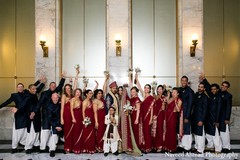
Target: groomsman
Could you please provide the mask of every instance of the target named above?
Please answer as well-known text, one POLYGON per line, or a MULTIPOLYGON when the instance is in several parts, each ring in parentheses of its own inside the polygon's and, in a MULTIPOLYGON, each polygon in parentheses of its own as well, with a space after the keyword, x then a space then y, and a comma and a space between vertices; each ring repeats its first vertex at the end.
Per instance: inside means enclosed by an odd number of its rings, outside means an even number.
POLYGON ((109 85, 110 89, 110 90, 107 94, 105 99, 106 103, 106 106, 107 114, 109 109, 112 105, 115 109, 116 109, 116 110, 115 114, 118 115, 119 113, 118 114, 119 108, 119 104, 118 100, 119 101, 116 95, 117 93, 117 84, 115 80, 114 82, 113 82, 109 85))
POLYGON ((226 153, 230 153, 229 152, 231 148, 230 143, 230 139, 229 126, 231 114, 232 106, 232 96, 228 91, 229 86, 230 88, 230 83, 227 81, 223 81, 221 87, 221 96, 223 101, 222 108, 220 112, 220 116, 219 123, 220 135, 222 142, 222 152, 226 153))
POLYGON ((35 112, 35 108, 38 102, 38 98, 36 92, 37 90, 35 85, 34 84, 30 84, 28 88, 29 90, 29 92, 28 92, 20 110, 22 111, 20 112, 26 112, 27 114, 27 135, 25 149, 26 153, 29 154, 34 150, 39 150, 39 144, 40 146, 39 137, 39 133, 41 129, 41 117, 40 112, 35 112))
POLYGON ((51 101, 51 97, 53 93, 58 93, 62 91, 62 88, 64 84, 65 80, 65 76, 66 75, 62 74, 62 77, 58 86, 56 88, 56 84, 55 82, 51 82, 49 85, 49 89, 41 93, 41 95, 38 103, 36 108, 34 112, 36 112, 40 111, 40 108, 43 108, 41 109, 42 121, 42 127, 40 139, 41 140, 40 147, 40 152, 44 152, 46 151, 46 147, 48 142, 48 140, 50 133, 50 124, 48 118, 48 111, 47 104, 51 101))
POLYGON ((184 149, 184 151, 189 151, 191 148, 192 143, 191 126, 191 115, 193 102, 194 92, 188 85, 188 78, 187 76, 183 76, 181 79, 180 96, 183 102, 183 119, 184 123, 183 125, 184 129, 184 133, 182 138, 178 145, 179 145, 180 149, 179 147, 180 150, 184 149))
POLYGON ((192 128, 194 136, 195 142, 195 147, 196 151, 194 153, 198 154, 202 154, 204 150, 205 146, 205 136, 204 125, 207 111, 208 99, 207 95, 204 93, 205 89, 205 87, 203 83, 200 83, 198 87, 198 91, 194 96, 193 112, 192 117, 192 128))
MULTIPOLYGON (((14 106, 11 110, 14 114, 14 118, 12 134, 12 153, 14 153, 18 152, 17 148, 19 143, 22 145, 25 145, 26 143, 26 139, 27 131, 26 127, 27 123, 27 114, 25 111, 21 112, 21 110, 18 110, 21 108, 22 104, 23 101, 26 96, 26 94, 28 91, 24 89, 24 85, 22 83, 18 83, 16 89, 17 89, 17 93, 12 93, 9 99, 4 102, 0 105, 0 108, 4 107, 13 102, 15 103, 15 108, 14 106)), ((37 91, 38 94, 42 89, 44 86, 44 84, 46 81, 45 77, 43 77, 34 83, 35 86, 38 86, 37 91)))
POLYGON ((50 124, 51 132, 49 139, 48 145, 49 147, 50 156, 53 157, 55 156, 55 151, 57 146, 58 140, 58 135, 57 133, 62 130, 62 128, 60 122, 60 112, 61 104, 59 102, 59 95, 57 93, 53 93, 51 97, 51 99, 50 103, 47 104, 48 110, 48 116, 50 124))
POLYGON ((222 107, 222 99, 220 94, 219 93, 219 89, 220 89, 218 84, 213 84, 209 87, 211 88, 211 92, 207 94, 211 97, 209 97, 209 102, 207 115, 205 128, 206 130, 206 138, 208 142, 207 145, 207 149, 210 150, 214 150, 215 147, 215 152, 219 153, 222 149, 222 145, 221 140, 219 134, 219 119, 220 111, 222 107))

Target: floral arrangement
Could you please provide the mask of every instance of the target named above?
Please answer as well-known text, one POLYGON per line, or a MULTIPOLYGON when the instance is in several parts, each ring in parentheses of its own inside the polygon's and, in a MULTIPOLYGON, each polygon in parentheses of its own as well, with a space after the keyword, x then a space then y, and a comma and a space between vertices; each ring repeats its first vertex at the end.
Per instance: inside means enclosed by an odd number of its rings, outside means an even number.
POLYGON ((155 89, 156 88, 158 83, 156 82, 158 81, 153 81, 151 84, 153 89, 155 89))
POLYGON ((107 76, 111 75, 110 74, 109 71, 104 71, 104 75, 107 76))
POLYGON ((88 83, 89 79, 84 76, 83 77, 83 82, 86 86, 88 83))
POLYGON ((169 91, 172 92, 172 88, 173 90, 172 86, 168 85, 167 87, 166 85, 166 91, 169 92, 169 91))
POLYGON ((129 103, 123 106, 124 111, 126 114, 127 116, 133 109, 132 105, 131 107, 129 103))
POLYGON ((85 117, 83 121, 83 123, 85 126, 86 127, 91 124, 91 121, 89 117, 85 117))
POLYGON ((128 72, 130 76, 133 72, 133 69, 131 68, 130 69, 129 67, 128 72))
POLYGON ((137 67, 136 66, 135 71, 137 74, 140 73, 141 73, 141 71, 139 67, 137 67))
POLYGON ((77 63, 74 67, 76 70, 80 68, 80 65, 78 64, 77 63))

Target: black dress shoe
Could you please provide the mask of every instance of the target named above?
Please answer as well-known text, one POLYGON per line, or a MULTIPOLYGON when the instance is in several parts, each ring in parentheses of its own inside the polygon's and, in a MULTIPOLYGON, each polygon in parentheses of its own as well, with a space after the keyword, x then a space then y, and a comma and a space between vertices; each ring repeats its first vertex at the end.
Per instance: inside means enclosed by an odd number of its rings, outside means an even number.
POLYGON ((33 146, 33 152, 40 152, 40 146, 33 146))
POLYGON ((18 143, 18 146, 23 147, 24 147, 24 145, 20 143, 18 143))
POLYGON ((108 156, 108 153, 104 153, 104 156, 108 156))
POLYGON ((117 156, 118 155, 118 151, 114 152, 113 154, 117 156))
POLYGON ((50 151, 50 157, 55 157, 55 151, 50 151))
POLYGON ((16 149, 12 149, 11 153, 13 154, 18 152, 18 151, 17 147, 16 149))
POLYGON ((26 152, 26 154, 31 154, 32 153, 32 149, 27 149, 26 152))
POLYGON ((48 150, 44 149, 46 150, 40 150, 39 153, 48 153, 48 150))
POLYGON ((203 154, 201 152, 197 151, 195 151, 194 154, 203 154))
POLYGON ((180 153, 184 151, 184 148, 180 147, 177 147, 176 152, 180 153))
POLYGON ((229 149, 223 148, 222 151, 222 153, 229 153, 231 151, 229 149))

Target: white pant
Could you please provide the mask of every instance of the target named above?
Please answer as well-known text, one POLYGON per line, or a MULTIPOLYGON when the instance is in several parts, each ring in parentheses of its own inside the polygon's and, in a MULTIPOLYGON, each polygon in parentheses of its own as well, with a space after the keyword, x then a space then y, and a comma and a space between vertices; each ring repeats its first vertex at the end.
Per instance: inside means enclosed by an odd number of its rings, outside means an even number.
POLYGON ((183 135, 182 140, 181 138, 181 142, 179 139, 178 143, 178 146, 185 149, 186 150, 190 150, 192 145, 192 134, 188 135, 183 135))
POLYGON ((39 132, 35 133, 34 126, 33 127, 33 122, 31 122, 31 124, 30 133, 27 133, 26 143, 25 148, 25 150, 32 149, 34 145, 35 146, 39 146, 40 142, 39 141, 39 132))
POLYGON ((231 149, 230 140, 230 136, 229 127, 227 123, 226 128, 226 132, 220 132, 220 135, 222 143, 222 148, 227 149, 231 150, 229 149, 231 149))
POLYGON ((40 150, 45 150, 47 145, 49 141, 50 134, 50 130, 48 129, 43 129, 41 130, 40 145, 40 150))
POLYGON ((118 141, 108 140, 107 139, 108 143, 105 141, 104 142, 103 148, 104 152, 105 153, 109 153, 110 152, 110 148, 111 148, 111 152, 114 153, 117 151, 118 147, 118 141))
POLYGON ((27 133, 27 129, 25 128, 20 129, 16 129, 15 124, 15 119, 13 123, 12 136, 12 149, 16 149, 18 147, 18 143, 21 143, 22 145, 26 145, 26 139, 27 133))
POLYGON ((213 135, 206 134, 206 138, 208 143, 207 144, 207 148, 215 148, 216 153, 217 152, 221 152, 222 148, 222 145, 220 137, 218 131, 218 130, 216 127, 215 136, 211 136, 213 135))
POLYGON ((202 136, 194 135, 195 143, 195 147, 199 153, 200 151, 202 154, 205 148, 205 136, 204 125, 203 127, 203 131, 202 136))
POLYGON ((57 146, 58 140, 58 135, 56 134, 51 134, 49 140, 48 144, 49 148, 49 151, 55 151, 57 146))

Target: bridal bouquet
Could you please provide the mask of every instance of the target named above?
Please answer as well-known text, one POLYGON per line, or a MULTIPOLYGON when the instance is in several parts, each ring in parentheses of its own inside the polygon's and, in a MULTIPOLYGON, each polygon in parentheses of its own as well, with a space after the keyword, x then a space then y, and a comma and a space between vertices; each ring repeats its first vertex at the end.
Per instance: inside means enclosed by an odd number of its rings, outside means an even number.
POLYGON ((89 79, 84 76, 83 77, 83 82, 86 86, 88 83, 89 79))
POLYGON ((155 89, 156 88, 158 83, 156 82, 158 81, 153 81, 151 84, 153 89, 155 89))
POLYGON ((78 64, 77 63, 74 67, 76 70, 80 68, 80 65, 78 64))
POLYGON ((168 85, 170 86, 166 86, 166 91, 168 92, 172 92, 172 88, 173 90, 172 86, 168 85))
POLYGON ((123 106, 124 111, 126 115, 130 115, 129 114, 133 109, 132 105, 131 107, 130 104, 127 104, 123 106))
POLYGON ((137 67, 136 66, 135 71, 137 74, 140 73, 141 73, 141 71, 139 67, 137 67))
POLYGON ((89 117, 85 117, 83 121, 83 123, 85 126, 86 127, 91 124, 91 121, 89 117))

